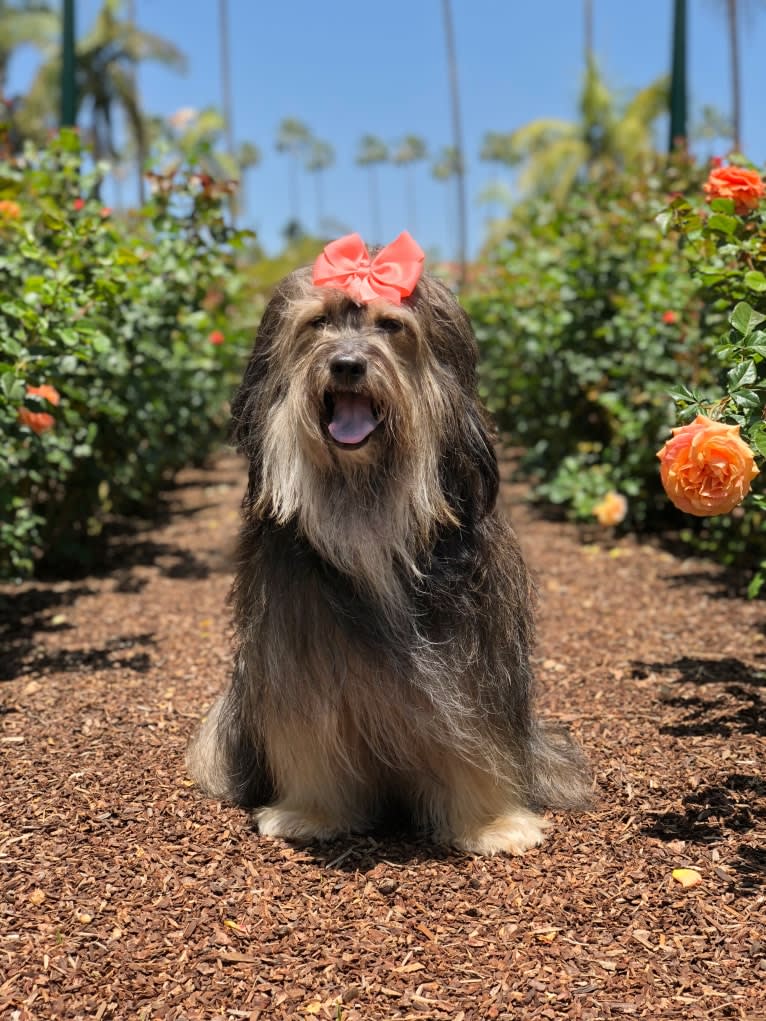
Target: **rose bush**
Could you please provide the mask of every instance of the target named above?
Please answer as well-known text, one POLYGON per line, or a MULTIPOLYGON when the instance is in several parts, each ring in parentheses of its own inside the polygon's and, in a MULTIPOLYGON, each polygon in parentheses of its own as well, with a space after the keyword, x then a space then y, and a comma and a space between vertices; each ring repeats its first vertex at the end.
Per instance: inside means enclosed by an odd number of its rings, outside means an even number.
MULTIPOLYGON (((763 200, 766 188, 760 174, 753 167, 713 167, 703 189, 711 207, 709 216, 699 208, 694 196, 679 195, 658 219, 663 229, 678 235, 688 271, 694 278, 702 301, 722 316, 722 323, 711 333, 719 371, 708 386, 695 385, 689 378, 671 390, 682 424, 705 416, 726 429, 725 423, 737 430, 733 457, 716 467, 712 455, 706 466, 697 461, 701 471, 716 474, 716 484, 732 496, 719 505, 714 502, 706 514, 725 514, 747 499, 735 521, 730 517, 714 518, 694 537, 702 548, 730 562, 741 561, 750 566, 761 564, 754 574, 749 592, 756 595, 766 579, 766 531, 764 527, 766 499, 758 486, 756 458, 766 457, 766 292, 766 213, 763 200), (727 172, 722 186, 721 171, 727 172)), ((672 499, 677 494, 673 480, 668 491, 672 499)), ((697 508, 706 504, 693 501, 697 508)))
POLYGON ((184 168, 172 174, 146 211, 129 220, 110 214, 99 199, 99 169, 85 174, 77 134, 66 132, 45 151, 26 153, 25 159, 0 165, 0 575, 18 578, 30 573, 39 557, 85 560, 96 555, 93 539, 111 514, 153 506, 156 492, 180 466, 202 459, 225 436, 226 402, 244 361, 251 332, 237 310, 244 287, 237 254, 247 240, 227 225, 221 198, 205 193, 184 168), (221 342, 210 342, 212 333, 221 334, 221 342))
POLYGON ((479 340, 482 392, 501 429, 522 452, 520 470, 531 481, 537 498, 561 505, 577 520, 592 521, 595 509, 611 491, 627 499, 623 528, 664 528, 672 517, 656 469, 655 452, 674 422, 674 408, 667 391, 685 374, 696 387, 713 383, 718 371, 710 337, 723 323, 722 313, 700 301, 698 284, 690 276, 675 236, 660 237, 654 218, 667 204, 669 193, 701 186, 702 170, 682 158, 667 166, 659 165, 647 175, 616 173, 579 185, 563 207, 540 199, 518 205, 503 240, 488 251, 483 289, 466 300, 479 340))
MULTIPOLYGON (((718 495, 745 501, 720 516, 681 513, 667 498, 656 456, 677 423, 690 424, 698 415, 739 428, 741 442, 757 461, 766 454, 766 229, 761 175, 751 167, 702 167, 680 156, 643 177, 622 172, 579 185, 562 208, 540 199, 517 206, 502 240, 488 249, 483 289, 467 298, 481 349, 481 389, 503 432, 520 450, 520 471, 530 480, 535 497, 561 505, 576 520, 613 522, 626 502, 622 528, 666 530, 725 563, 752 565, 766 556, 766 503, 761 493, 763 475, 753 475, 746 459, 707 465, 717 479, 718 495)), ((693 476, 687 471, 681 476, 687 487, 693 476)), ((761 583, 756 575, 751 592, 761 583)))

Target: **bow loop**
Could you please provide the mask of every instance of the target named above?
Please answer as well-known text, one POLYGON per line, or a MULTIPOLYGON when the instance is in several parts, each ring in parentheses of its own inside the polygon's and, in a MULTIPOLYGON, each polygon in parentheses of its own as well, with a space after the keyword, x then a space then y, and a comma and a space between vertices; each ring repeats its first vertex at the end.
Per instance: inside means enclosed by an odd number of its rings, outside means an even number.
POLYGON ((372 260, 362 238, 356 233, 347 235, 327 245, 316 260, 313 269, 313 282, 315 286, 331 287, 343 291, 358 304, 366 304, 379 299, 385 299, 396 305, 413 292, 422 273, 425 254, 415 240, 405 230, 392 242, 379 251, 372 260))

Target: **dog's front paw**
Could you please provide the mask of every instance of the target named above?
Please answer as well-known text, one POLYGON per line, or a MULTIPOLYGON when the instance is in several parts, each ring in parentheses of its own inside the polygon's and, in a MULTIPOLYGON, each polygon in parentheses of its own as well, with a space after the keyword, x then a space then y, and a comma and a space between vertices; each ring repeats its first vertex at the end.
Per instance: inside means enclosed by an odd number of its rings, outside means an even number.
POLYGON ((277 804, 258 810, 254 815, 260 835, 276 837, 303 842, 329 840, 347 831, 347 828, 306 812, 277 804))
POLYGON ((507 852, 514 855, 519 855, 543 842, 545 830, 550 824, 547 820, 528 810, 520 808, 497 818, 490 823, 471 832, 461 834, 454 842, 459 848, 476 854, 489 855, 499 852, 507 852))

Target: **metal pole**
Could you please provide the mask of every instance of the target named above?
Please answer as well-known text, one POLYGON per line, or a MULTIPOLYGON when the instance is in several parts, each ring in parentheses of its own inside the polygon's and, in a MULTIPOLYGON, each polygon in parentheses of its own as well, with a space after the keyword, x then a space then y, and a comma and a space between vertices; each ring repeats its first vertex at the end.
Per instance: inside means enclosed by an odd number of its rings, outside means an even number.
POLYGON ((61 84, 61 127, 71 127, 76 125, 77 107, 76 78, 75 27, 75 0, 63 0, 62 19, 62 61, 61 84))
POLYGON ((675 0, 674 5, 671 88, 670 99, 670 126, 669 151, 685 147, 687 136, 687 82, 686 59, 686 0, 675 0))

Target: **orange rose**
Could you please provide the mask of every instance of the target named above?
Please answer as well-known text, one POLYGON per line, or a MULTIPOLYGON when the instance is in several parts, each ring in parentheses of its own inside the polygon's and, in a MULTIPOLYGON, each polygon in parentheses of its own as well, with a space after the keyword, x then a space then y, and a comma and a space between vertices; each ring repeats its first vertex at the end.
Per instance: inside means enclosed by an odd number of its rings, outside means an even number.
POLYGON ((592 512, 602 526, 614 526, 622 522, 627 514, 628 502, 625 496, 615 491, 610 491, 599 503, 594 506, 592 512))
POLYGON ((666 492, 673 504, 684 512, 699 516, 711 516, 728 513, 741 502, 749 492, 751 482, 758 472, 751 449, 740 437, 740 427, 713 421, 699 414, 693 423, 672 430, 673 435, 657 454, 661 464, 661 479, 666 492))
POLYGON ((55 427, 55 420, 52 415, 42 412, 33 412, 24 406, 18 409, 18 418, 22 425, 26 426, 39 435, 55 427))
POLYGON ((21 216, 21 208, 18 202, 10 200, 0 200, 0 218, 7 219, 19 219, 21 216))
POLYGON ((47 384, 43 384, 38 387, 27 387, 27 394, 44 398, 53 406, 57 406, 60 402, 60 395, 56 389, 52 386, 47 384))
POLYGON ((766 187, 759 174, 755 171, 735 166, 712 168, 703 188, 709 202, 715 198, 734 199, 736 213, 745 214, 755 209, 766 191, 766 187))

